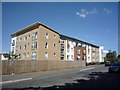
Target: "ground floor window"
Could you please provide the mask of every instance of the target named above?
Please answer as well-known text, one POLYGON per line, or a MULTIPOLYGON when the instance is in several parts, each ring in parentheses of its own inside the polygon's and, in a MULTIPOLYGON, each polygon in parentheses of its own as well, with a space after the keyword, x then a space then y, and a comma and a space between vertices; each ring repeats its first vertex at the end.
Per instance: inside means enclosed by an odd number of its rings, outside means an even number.
POLYGON ((37 53, 36 52, 32 52, 32 59, 35 59, 33 60, 37 59, 37 53))

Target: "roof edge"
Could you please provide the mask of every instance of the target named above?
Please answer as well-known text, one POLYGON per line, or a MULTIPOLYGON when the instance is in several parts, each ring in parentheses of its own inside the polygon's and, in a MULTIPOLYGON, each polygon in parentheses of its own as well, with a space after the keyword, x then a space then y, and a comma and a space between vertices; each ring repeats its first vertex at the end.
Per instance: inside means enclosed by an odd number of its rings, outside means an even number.
POLYGON ((46 25, 38 21, 34 23, 25 27, 26 28, 21 29, 16 32, 12 33, 11 36, 15 36, 14 35, 21 32, 25 30, 33 27, 37 25, 41 25, 45 27, 58 34, 60 34, 58 32, 50 28, 46 25))

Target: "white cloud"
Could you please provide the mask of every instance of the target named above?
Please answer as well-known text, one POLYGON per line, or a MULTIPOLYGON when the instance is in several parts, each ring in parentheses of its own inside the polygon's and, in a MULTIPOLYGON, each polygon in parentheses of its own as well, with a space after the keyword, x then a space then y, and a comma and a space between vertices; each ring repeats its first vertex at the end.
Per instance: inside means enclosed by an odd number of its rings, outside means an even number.
POLYGON ((80 15, 78 16, 85 18, 86 16, 86 14, 81 14, 83 13, 76 12, 76 15, 80 15))
POLYGON ((93 11, 88 11, 84 9, 81 9, 80 12, 76 12, 76 15, 78 15, 83 18, 85 18, 87 15, 92 14, 96 14, 98 11, 95 9, 91 10, 93 11))
POLYGON ((109 9, 103 8, 105 9, 103 9, 106 14, 108 15, 112 13, 113 12, 109 9))

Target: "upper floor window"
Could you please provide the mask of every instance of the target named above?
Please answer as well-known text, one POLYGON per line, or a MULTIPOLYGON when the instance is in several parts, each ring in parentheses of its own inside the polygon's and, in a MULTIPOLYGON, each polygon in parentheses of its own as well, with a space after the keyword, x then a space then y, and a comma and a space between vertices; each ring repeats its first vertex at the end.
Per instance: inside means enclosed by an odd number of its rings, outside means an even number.
POLYGON ((48 43, 46 41, 45 46, 45 48, 49 49, 48 48, 48 43))
POLYGON ((20 47, 20 51, 22 49, 20 45, 19 49, 20 47))
POLYGON ((16 45, 15 44, 15 40, 12 41, 12 46, 16 45))
POLYGON ((71 59, 70 58, 70 55, 67 55, 67 60, 71 59))
POLYGON ((28 36, 30 39, 30 34, 28 36))
POLYGON ((25 46, 24 44, 23 49, 26 50, 26 45, 25 46))
POLYGON ((29 50, 30 45, 28 42, 28 48, 29 50))
POLYGON ((70 48, 68 46, 67 48, 67 52, 70 52, 70 48))
POLYGON ((49 33, 46 33, 45 37, 47 38, 45 39, 48 39, 49 33))
POLYGON ((22 37, 18 39, 20 40, 19 41, 21 42, 22 41, 22 37))
POLYGON ((37 42, 33 42, 32 45, 32 49, 37 49, 37 42))
POLYGON ((53 53, 53 56, 56 56, 56 53, 53 53))
POLYGON ((55 38, 56 38, 56 35, 52 36, 55 38))
POLYGON ((86 54, 86 50, 83 50, 82 53, 85 54, 86 54))
POLYGON ((32 52, 32 58, 33 60, 37 59, 37 53, 36 52, 32 52))
POLYGON ((77 54, 80 54, 80 49, 77 49, 77 54))
POLYGON ((73 60, 73 55, 71 55, 71 59, 73 60))
POLYGON ((37 32, 34 32, 32 36, 32 40, 36 40, 37 38, 37 32))
POLYGON ((18 39, 16 39, 16 43, 18 43, 18 39))
POLYGON ((80 47, 81 47, 82 44, 81 43, 77 43, 77 46, 80 47))
POLYGON ((27 36, 24 36, 24 41, 28 40, 27 39, 27 36))
POLYGON ((80 56, 77 56, 77 60, 80 60, 80 56))
POLYGON ((29 51, 27 54, 27 57, 29 57, 29 51))
POLYGON ((83 60, 87 59, 86 58, 86 56, 83 56, 83 60))
POLYGON ((57 44, 53 44, 54 48, 56 45, 57 44))

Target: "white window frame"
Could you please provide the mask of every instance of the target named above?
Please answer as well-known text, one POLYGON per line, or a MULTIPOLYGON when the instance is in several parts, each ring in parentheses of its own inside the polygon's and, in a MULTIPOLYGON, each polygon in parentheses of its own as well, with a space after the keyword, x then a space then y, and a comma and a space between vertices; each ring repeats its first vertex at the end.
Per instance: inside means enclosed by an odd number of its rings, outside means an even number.
POLYGON ((23 59, 27 58, 26 57, 26 53, 23 53, 23 59))
POLYGON ((46 32, 45 37, 47 40, 49 37, 49 33, 46 32))
POLYGON ((37 48, 37 42, 33 42, 32 45, 32 50, 38 49, 37 48))
POLYGON ((79 56, 77 56, 77 60, 80 60, 81 57, 79 56))
POLYGON ((52 36, 55 38, 58 36, 54 35, 52 36))
POLYGON ((36 60, 37 58, 37 53, 36 52, 32 52, 32 60, 36 60))
POLYGON ((48 49, 48 42, 45 43, 45 48, 48 49))
POLYGON ((38 37, 38 32, 34 32, 32 36, 32 40, 36 40, 38 38, 37 35, 38 37))
POLYGON ((45 52, 45 58, 48 59, 48 52, 45 52))
POLYGON ((80 54, 80 51, 82 50, 78 49, 77 50, 77 54, 80 54))
POLYGON ((53 56, 56 56, 56 53, 53 53, 53 56))

